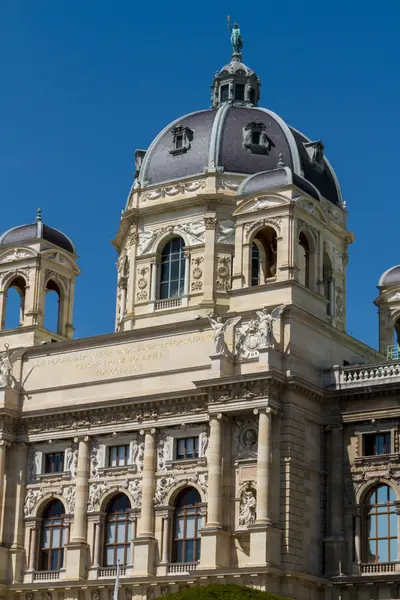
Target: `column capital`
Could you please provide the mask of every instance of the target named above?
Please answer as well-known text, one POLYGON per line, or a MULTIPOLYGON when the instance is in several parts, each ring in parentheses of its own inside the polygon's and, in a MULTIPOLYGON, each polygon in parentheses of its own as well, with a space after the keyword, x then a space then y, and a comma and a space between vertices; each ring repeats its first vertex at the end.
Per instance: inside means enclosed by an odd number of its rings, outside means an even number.
POLYGON ((153 435, 157 432, 157 429, 153 427, 148 427, 150 428, 144 428, 140 429, 140 435, 150 434, 153 435))
POLYGON ((254 408, 253 410, 253 414, 256 415, 261 414, 259 413, 264 413, 268 415, 277 415, 279 411, 269 406, 266 407, 262 407, 254 408))
POLYGON ((12 443, 3 439, 1 439, 0 442, 0 447, 4 447, 8 448, 11 447, 12 443))
POLYGON ((90 440, 91 439, 90 436, 84 435, 86 436, 77 436, 73 438, 74 443, 78 443, 82 441, 83 442, 88 443, 90 440))

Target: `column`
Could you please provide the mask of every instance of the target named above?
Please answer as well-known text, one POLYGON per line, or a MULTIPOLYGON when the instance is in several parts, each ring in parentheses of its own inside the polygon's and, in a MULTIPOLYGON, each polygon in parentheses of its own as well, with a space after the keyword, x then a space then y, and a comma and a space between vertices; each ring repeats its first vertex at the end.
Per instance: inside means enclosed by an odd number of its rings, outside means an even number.
POLYGON ((254 413, 259 412, 258 446, 257 461, 257 515, 256 524, 263 525, 271 524, 269 512, 269 491, 271 460, 271 428, 272 412, 270 408, 259 410, 255 408, 254 413))
POLYGON ((169 561, 169 553, 170 531, 170 524, 171 518, 169 515, 163 518, 163 538, 162 559, 162 563, 167 564, 169 561))
POLYGON ((354 517, 355 520, 354 545, 355 554, 354 559, 357 566, 361 563, 361 520, 360 507, 357 507, 354 517))
POLYGON ((25 549, 24 545, 25 537, 24 514, 24 507, 26 491, 26 480, 28 457, 28 446, 24 443, 13 444, 12 451, 12 463, 13 467, 11 476, 12 482, 10 486, 11 490, 11 498, 7 492, 7 499, 13 503, 10 506, 10 510, 14 510, 14 522, 13 541, 11 547, 11 562, 13 570, 12 579, 16 582, 22 582, 25 565, 25 549), (13 493, 16 493, 13 499, 13 493))
POLYGON ((36 561, 38 553, 38 548, 37 544, 38 536, 38 529, 39 525, 35 522, 31 530, 30 544, 29 555, 29 570, 34 571, 36 568, 36 561))
POLYGON ((214 301, 214 284, 215 262, 215 248, 216 226, 217 220, 215 215, 207 215, 204 217, 205 229, 205 238, 204 261, 203 297, 202 304, 208 305, 212 306, 214 301))
POLYGON ((94 543, 93 564, 94 567, 100 567, 101 551, 102 544, 101 535, 101 523, 100 519, 94 523, 95 529, 94 543))
POLYGON ((4 440, 0 440, 0 546, 3 541, 3 527, 4 521, 3 514, 4 504, 5 482, 5 475, 6 453, 6 448, 11 445, 4 440))
MULTIPOLYGON (((90 441, 89 437, 79 439, 79 443, 76 481, 76 499, 74 515, 73 532, 71 542, 86 542, 87 524, 88 481, 89 475, 89 449, 90 441)), ((78 439, 74 439, 75 443, 78 442, 78 439)))
POLYGON ((150 429, 145 431, 141 429, 141 435, 145 435, 144 448, 144 455, 142 477, 142 495, 140 525, 140 532, 138 537, 132 541, 134 554, 133 559, 133 575, 145 577, 155 574, 156 569, 155 565, 156 561, 156 543, 154 528, 155 524, 154 513, 154 498, 156 483, 155 475, 156 467, 156 454, 157 446, 155 429, 150 429))
POLYGON ((222 415, 219 414, 211 417, 210 422, 210 436, 208 458, 208 470, 209 474, 208 493, 208 511, 206 528, 221 528, 221 477, 222 473, 221 456, 221 421, 222 415))
POLYGON ((157 261, 158 260, 154 259, 151 262, 151 292, 150 301, 154 301, 156 300, 157 292, 157 280, 158 278, 157 261))
POLYGON ((154 537, 154 504, 155 482, 156 454, 156 430, 152 429, 145 432, 145 441, 143 467, 142 478, 142 499, 141 508, 140 531, 140 537, 154 537))

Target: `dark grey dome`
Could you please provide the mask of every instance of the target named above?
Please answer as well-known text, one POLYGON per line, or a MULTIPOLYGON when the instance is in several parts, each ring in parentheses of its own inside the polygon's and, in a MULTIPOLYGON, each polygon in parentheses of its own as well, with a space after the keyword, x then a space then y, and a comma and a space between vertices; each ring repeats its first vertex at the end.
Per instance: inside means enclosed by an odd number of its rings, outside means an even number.
POLYGON ((59 231, 44 224, 41 219, 40 213, 38 210, 38 217, 34 223, 15 227, 4 233, 0 238, 0 246, 24 244, 23 243, 41 239, 47 241, 56 246, 73 254, 76 253, 74 245, 70 239, 66 235, 59 231))
POLYGON ((380 278, 378 283, 378 287, 382 287, 394 284, 400 283, 400 265, 398 265, 390 268, 384 272, 380 278))
POLYGON ((315 197, 319 194, 340 207, 342 203, 340 189, 334 172, 324 155, 322 142, 312 142, 302 134, 290 127, 278 116, 269 110, 254 106, 243 106, 233 103, 224 103, 218 107, 189 114, 168 125, 155 139, 146 153, 141 167, 138 181, 143 186, 159 184, 214 171, 221 171, 247 176, 258 173, 276 170, 278 165, 287 167, 292 171, 294 183, 301 183, 300 187, 315 197), (249 127, 257 127, 265 133, 266 144, 265 151, 259 152, 257 148, 245 146, 245 134, 249 127), (178 153, 173 150, 174 130, 190 132, 189 142, 183 151, 178 153))

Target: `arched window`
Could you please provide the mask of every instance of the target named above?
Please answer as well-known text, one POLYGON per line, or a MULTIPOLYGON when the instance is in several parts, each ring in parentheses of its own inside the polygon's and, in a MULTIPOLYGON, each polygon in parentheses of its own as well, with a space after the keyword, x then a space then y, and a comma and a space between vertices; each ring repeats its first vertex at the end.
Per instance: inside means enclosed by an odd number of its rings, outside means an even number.
POLYGON ((199 494, 195 488, 185 488, 178 496, 175 505, 173 540, 173 551, 172 556, 173 562, 182 563, 197 562, 200 558, 200 537, 199 532, 203 527, 203 518, 200 513, 201 507, 201 499, 199 494))
POLYGON ((298 244, 298 265, 299 273, 299 281, 304 287, 310 288, 310 249, 308 240, 305 234, 302 231, 299 235, 298 244))
POLYGON ((323 275, 324 295, 327 301, 326 311, 329 316, 334 316, 334 284, 332 274, 332 266, 330 258, 328 254, 324 251, 323 260, 323 275))
POLYGON ((58 570, 63 567, 64 559, 64 545, 66 542, 66 528, 64 522, 65 508, 60 500, 52 500, 46 507, 44 511, 43 516, 41 535, 39 563, 39 570, 58 570))
POLYGON ((396 498, 393 489, 387 485, 380 485, 368 496, 365 509, 366 537, 366 546, 365 550, 366 562, 371 563, 393 562, 397 560, 398 556, 397 548, 398 526, 395 502, 396 498))
POLYGON ((131 522, 129 518, 130 502, 126 495, 119 494, 111 499, 107 507, 106 514, 105 558, 105 566, 117 566, 118 562, 122 565, 126 565, 130 563, 131 555, 131 522))
POLYGON ((276 275, 277 265, 277 236, 275 230, 269 227, 266 227, 257 233, 257 234, 253 239, 251 246, 251 286, 261 285, 267 282, 266 280, 276 275))
POLYGON ((24 319, 26 284, 24 278, 19 276, 12 280, 7 290, 5 302, 4 319, 3 318, 4 323, 3 327, 7 329, 11 329, 19 327, 22 325, 24 319))
POLYGON ((46 286, 45 306, 44 313, 44 327, 49 331, 61 334, 60 327, 60 312, 61 294, 59 286, 52 280, 49 280, 46 286))
POLYGON ((160 286, 159 289, 159 299, 165 299, 179 297, 184 294, 185 274, 184 240, 180 237, 176 237, 169 240, 164 247, 161 257, 160 286))

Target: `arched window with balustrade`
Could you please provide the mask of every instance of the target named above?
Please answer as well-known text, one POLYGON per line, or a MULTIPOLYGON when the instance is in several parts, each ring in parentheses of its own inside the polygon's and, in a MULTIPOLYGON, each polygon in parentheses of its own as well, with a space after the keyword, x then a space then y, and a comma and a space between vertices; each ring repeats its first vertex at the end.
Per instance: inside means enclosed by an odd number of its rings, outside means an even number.
POLYGON ((164 246, 161 253, 159 287, 159 293, 158 295, 160 300, 173 298, 177 298, 183 296, 185 288, 185 258, 184 253, 185 245, 184 240, 180 237, 176 236, 168 240, 164 246))
POLYGON ((63 504, 60 500, 54 499, 44 509, 41 527, 39 562, 39 570, 44 571, 56 571, 61 569, 64 564, 64 547, 66 540, 67 530, 65 524, 65 509, 63 504))
POLYGON ((364 546, 363 551, 365 563, 387 563, 396 561, 398 558, 398 519, 395 502, 396 498, 394 490, 386 484, 382 484, 373 489, 369 494, 366 499, 364 510, 364 546))
POLYGON ((200 531, 204 526, 204 519, 201 513, 201 498, 199 493, 195 488, 189 487, 181 491, 178 496, 175 503, 172 552, 172 561, 175 563, 191 563, 200 561, 200 531))
POLYGON ((125 566, 131 563, 131 550, 132 524, 130 520, 130 513, 131 505, 128 497, 124 494, 118 494, 111 499, 108 504, 106 509, 105 532, 105 553, 104 563, 106 567, 116 567, 119 561, 120 566, 125 566))

